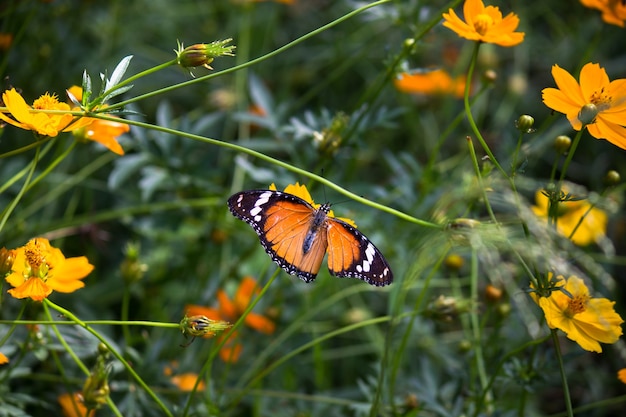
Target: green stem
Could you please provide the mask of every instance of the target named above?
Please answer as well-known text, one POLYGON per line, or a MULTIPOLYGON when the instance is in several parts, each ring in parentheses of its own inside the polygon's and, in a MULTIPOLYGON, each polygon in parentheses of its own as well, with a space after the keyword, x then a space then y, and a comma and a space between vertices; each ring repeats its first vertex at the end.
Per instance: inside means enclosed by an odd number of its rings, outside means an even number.
POLYGON ((6 209, 2 212, 2 218, 0 221, 0 233, 5 225, 8 219, 29 186, 31 179, 33 175, 39 159, 40 153, 41 148, 37 148, 35 155, 33 159, 30 164, 31 166, 26 179, 22 187, 16 196, 6 209))
MULTIPOLYGON (((86 321, 81 321, 82 324, 87 325, 108 325, 138 326, 147 327, 170 328, 180 328, 179 323, 152 322, 153 321, 133 321, 111 320, 90 320, 86 321)), ((0 324, 31 325, 53 325, 58 326, 67 325, 74 326, 80 323, 72 321, 59 321, 37 320, 0 320, 0 324)), ((4 341, 4 337, 0 343, 0 347, 4 341)))
POLYGON ((467 81, 465 86, 464 99, 464 105, 467 118, 473 132, 477 138, 483 149, 489 157, 491 161, 502 174, 505 178, 509 178, 507 173, 499 163, 490 149, 477 127, 472 115, 469 99, 469 93, 474 70, 477 60, 479 50, 481 43, 476 41, 467 76, 467 81))
POLYGON ((228 69, 190 80, 152 92, 111 105, 106 109, 111 110, 124 107, 131 103, 143 100, 143 99, 161 94, 198 83, 201 83, 216 77, 227 74, 255 65, 282 53, 295 46, 359 14, 369 9, 393 1, 391 0, 379 0, 359 8, 317 29, 310 32, 287 44, 271 52, 260 57, 228 69))
POLYGON ((132 376, 139 386, 143 388, 145 391, 155 402, 162 410, 165 415, 169 417, 173 417, 173 415, 161 400, 154 392, 141 378, 134 369, 114 347, 110 342, 68 310, 51 302, 49 299, 45 299, 44 303, 51 307, 76 324, 82 327, 94 336, 107 347, 107 348, 123 365, 127 371, 132 376))
MULTIPOLYGON (((66 341, 58 329, 56 325, 51 325, 52 329, 56 336, 58 340, 64 348, 64 349, 70 356, 83 372, 86 376, 90 377, 90 371, 88 367, 83 363, 66 341)), ((44 312, 47 317, 49 321, 53 321, 49 310, 49 306, 54 308, 54 305, 46 299, 43 305, 44 312)), ((122 417, 122 415, 117 408, 115 404, 110 397, 107 397, 107 403, 111 409, 117 417, 122 417)), ((58 366, 61 373, 64 378, 64 369, 59 362, 58 366)))
POLYGON ((573 413, 570 394, 562 354, 558 337, 556 329, 551 329, 552 338, 555 348, 556 355, 558 360, 560 373, 562 382, 565 403, 568 417, 573 417, 573 413))
POLYGON ((276 270, 255 298, 247 307, 232 327, 223 336, 220 343, 214 345, 208 357, 199 373, 193 388, 186 402, 182 416, 187 417, 193 398, 201 381, 200 376, 209 374, 214 359, 218 352, 231 336, 242 324, 249 313, 261 299, 267 291, 271 284, 280 273, 281 269, 277 268, 276 270))
MULTIPOLYGON (((236 144, 222 141, 164 127, 131 120, 124 120, 125 123, 143 128, 150 129, 203 142, 233 150, 250 155, 286 169, 304 177, 312 179, 358 202, 388 213, 407 221, 425 227, 438 229, 442 229, 443 226, 413 217, 407 214, 394 209, 372 201, 351 192, 345 189, 325 178, 295 166, 271 157, 259 152, 241 146, 236 144)), ((98 115, 97 118, 120 122, 119 118, 98 115)))
MULTIPOLYGON (((486 372, 485 364, 481 341, 482 340, 481 327, 479 322, 478 313, 475 308, 471 310, 470 317, 475 355, 476 369, 477 369, 481 392, 485 393, 480 404, 477 404, 477 409, 487 408, 485 411, 488 416, 493 413, 493 395, 487 388, 489 384, 486 372)), ((471 253, 470 293, 470 299, 477 304, 478 301, 478 257, 476 249, 472 248, 471 253)))

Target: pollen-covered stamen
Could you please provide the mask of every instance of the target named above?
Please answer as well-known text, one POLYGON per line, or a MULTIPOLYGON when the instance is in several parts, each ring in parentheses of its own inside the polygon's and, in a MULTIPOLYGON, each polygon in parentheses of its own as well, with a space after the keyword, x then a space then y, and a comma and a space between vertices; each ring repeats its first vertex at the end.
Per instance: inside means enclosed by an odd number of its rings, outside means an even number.
POLYGON ((564 313, 566 316, 571 318, 577 314, 584 312, 586 309, 587 303, 590 298, 590 295, 577 295, 572 298, 568 301, 568 306, 564 313))
POLYGON ((479 14, 474 22, 474 27, 477 32, 482 36, 486 34, 489 29, 493 26, 494 22, 492 17, 486 14, 479 14))
POLYGON ((610 108, 613 100, 613 98, 606 90, 604 86, 601 89, 594 91, 589 100, 589 102, 595 105, 598 109, 598 111, 602 111, 606 110, 610 108))
POLYGON ((46 256, 45 249, 42 245, 38 244, 37 238, 29 241, 25 247, 25 257, 27 262, 30 267, 30 276, 34 276, 43 279, 46 277, 49 269, 49 267, 46 262, 46 256))
POLYGON ((57 95, 55 94, 50 95, 47 91, 45 94, 41 96, 33 102, 33 108, 36 109, 46 110, 47 109, 55 109, 59 103, 57 95))

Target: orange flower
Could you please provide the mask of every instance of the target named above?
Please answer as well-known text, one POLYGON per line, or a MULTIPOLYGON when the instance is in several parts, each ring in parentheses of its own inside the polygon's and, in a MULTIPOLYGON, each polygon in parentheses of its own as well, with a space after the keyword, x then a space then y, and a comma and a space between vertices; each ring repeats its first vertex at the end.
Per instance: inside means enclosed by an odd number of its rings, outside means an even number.
POLYGON ((14 118, 7 117, 4 113, 0 112, 0 119, 14 126, 24 129, 34 131, 41 135, 52 137, 56 137, 59 132, 67 132, 87 125, 89 122, 86 118, 82 118, 73 122, 74 116, 68 113, 62 114, 52 114, 37 112, 32 112, 33 109, 40 110, 45 110, 70 111, 70 106, 65 103, 59 102, 57 96, 46 93, 34 101, 32 108, 28 106, 20 94, 14 88, 3 93, 2 99, 8 111, 14 118))
MULTIPOLYGON (((535 292, 529 293, 535 302, 542 308, 548 325, 552 329, 559 329, 566 333, 567 337, 577 343, 586 351, 602 352, 602 348, 599 342, 610 344, 617 342, 622 333, 621 325, 624 321, 615 311, 613 307, 615 303, 605 298, 592 298, 583 280, 575 276, 570 276, 566 281, 563 276, 557 276, 558 283, 556 287, 562 287, 564 291, 558 290, 552 291, 548 297, 541 297, 535 292)), ((550 272, 548 279, 552 276, 550 272)))
POLYGON ((605 70, 599 64, 589 63, 582 68, 580 75, 580 84, 566 71, 555 64, 552 68, 552 73, 558 88, 546 88, 542 90, 543 101, 546 106, 558 112, 565 114, 573 128, 578 131, 584 126, 579 118, 582 110, 592 108, 598 109, 592 122, 585 125, 590 134, 597 139, 605 139, 622 149, 626 149, 626 101, 626 79, 620 79, 610 82, 605 70))
POLYGON ((5 280, 15 288, 7 291, 15 298, 30 298, 36 301, 41 301, 46 298, 54 291, 70 293, 84 286, 82 279, 88 275, 94 268, 85 257, 66 258, 60 250, 51 246, 46 238, 36 238, 30 240, 26 245, 15 250, 15 257, 11 272, 5 280))
POLYGON ((622 0, 581 0, 581 2, 585 7, 592 8, 602 11, 602 18, 604 22, 622 27, 625 27, 624 22, 626 19, 626 3, 622 0))
MULTIPOLYGON (((237 290, 232 301, 222 289, 217 292, 218 308, 211 308, 195 305, 186 306, 187 316, 200 315, 212 320, 236 322, 244 312, 251 301, 254 294, 258 292, 256 281, 250 277, 244 277, 237 290)), ((266 334, 272 334, 275 330, 275 324, 269 319, 257 313, 250 312, 244 319, 244 323, 253 329, 266 334)), ((236 342, 236 332, 233 332, 220 351, 220 357, 227 362, 236 362, 240 355, 242 349, 242 345, 236 342)), ((221 340, 221 335, 218 340, 221 340)))
POLYGON ((0 365, 3 365, 9 363, 9 361, 8 357, 1 352, 0 353, 0 365))
POLYGON ((525 34, 522 32, 515 32, 519 22, 518 16, 511 12, 504 19, 498 7, 490 6, 485 7, 481 0, 466 0, 464 4, 463 13, 465 21, 461 20, 456 14, 453 9, 449 9, 448 13, 443 14, 444 21, 443 25, 457 33, 461 37, 466 39, 495 44, 507 47, 514 46, 522 42, 525 34))
POLYGON ((440 94, 450 94, 461 99, 464 95, 466 77, 462 76, 454 79, 443 69, 439 69, 423 73, 402 73, 394 81, 396 88, 402 92, 409 93, 413 93, 429 95, 440 94))
MULTIPOLYGON (((182 391, 187 392, 192 391, 194 387, 199 376, 194 373, 185 373, 177 375, 171 377, 170 381, 182 391)), ((205 388, 205 384, 202 380, 198 384, 197 391, 203 391, 205 388)))
MULTIPOLYGON (((128 124, 94 118, 86 118, 87 124, 80 128, 71 130, 73 134, 77 139, 89 140, 97 142, 104 146, 111 151, 119 155, 124 155, 123 149, 116 139, 121 135, 129 132, 130 128, 128 124)), ((82 101, 82 88, 77 86, 72 86, 68 90, 79 102, 82 101)))
POLYGON ((619 370, 617 374, 618 379, 623 383, 626 384, 626 368, 623 368, 619 370))
POLYGON ((7 50, 10 48, 13 41, 13 35, 10 33, 0 33, 0 50, 7 50))
POLYGON ((87 413, 87 409, 83 403, 81 393, 75 393, 71 394, 69 393, 64 393, 58 397, 58 401, 61 406, 64 417, 93 417, 96 411, 92 410, 87 413))

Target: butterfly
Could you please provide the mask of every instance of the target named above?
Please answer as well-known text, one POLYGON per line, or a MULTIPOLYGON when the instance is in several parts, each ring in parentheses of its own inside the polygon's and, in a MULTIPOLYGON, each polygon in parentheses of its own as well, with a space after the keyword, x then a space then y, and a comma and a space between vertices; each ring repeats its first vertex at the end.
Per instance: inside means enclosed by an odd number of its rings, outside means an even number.
POLYGON ((317 210, 308 202, 298 196, 284 192, 269 190, 250 190, 234 194, 228 200, 228 206, 233 215, 251 225, 257 234, 263 247, 274 262, 291 275, 296 275, 307 283, 314 280, 319 270, 325 255, 328 251, 328 268, 331 274, 338 277, 351 277, 360 279, 372 285, 383 286, 390 284, 394 278, 389 265, 381 253, 368 238, 351 225, 339 219, 329 216, 330 204, 322 204, 317 210))

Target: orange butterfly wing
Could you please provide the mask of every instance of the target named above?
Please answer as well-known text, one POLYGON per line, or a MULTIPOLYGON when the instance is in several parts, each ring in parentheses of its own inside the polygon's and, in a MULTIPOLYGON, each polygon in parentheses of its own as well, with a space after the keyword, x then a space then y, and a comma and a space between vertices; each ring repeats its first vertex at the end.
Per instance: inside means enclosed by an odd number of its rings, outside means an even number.
POLYGON ((305 253, 303 248, 306 237, 310 230, 316 211, 310 204, 296 196, 278 191, 262 190, 253 190, 237 193, 229 198, 228 204, 232 213, 252 226, 259 237, 260 242, 272 260, 288 273, 297 276, 306 282, 310 282, 314 280, 322 263, 326 250, 327 241, 325 228, 319 228, 315 237, 311 242, 309 250, 305 253))
POLYGON ((372 285, 381 286, 390 284, 393 280, 393 274, 387 262, 381 253, 368 238, 351 225, 336 218, 327 218, 328 255, 328 267, 331 274, 340 277, 351 277, 361 279, 372 285))
POLYGON ((390 284, 394 278, 389 266, 382 254, 364 235, 351 225, 335 218, 326 217, 331 207, 326 203, 317 210, 306 201, 294 195, 278 191, 262 190, 252 190, 236 193, 228 199, 228 206, 232 213, 252 226, 257 234, 262 245, 273 261, 288 273, 309 282, 315 279, 328 247, 328 267, 331 274, 340 277, 352 277, 361 279, 372 285, 381 286, 390 284))

